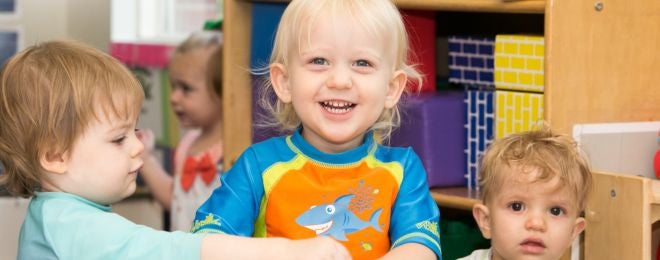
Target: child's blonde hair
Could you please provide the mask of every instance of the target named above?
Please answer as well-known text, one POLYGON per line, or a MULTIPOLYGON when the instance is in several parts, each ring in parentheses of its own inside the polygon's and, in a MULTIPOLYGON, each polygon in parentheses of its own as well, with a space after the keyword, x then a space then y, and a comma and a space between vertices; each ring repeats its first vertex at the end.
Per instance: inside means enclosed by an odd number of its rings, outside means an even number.
MULTIPOLYGON (((292 55, 299 53, 303 45, 311 42, 311 34, 316 20, 323 15, 328 15, 332 17, 346 13, 360 26, 379 39, 386 39, 396 50, 394 65, 394 70, 402 70, 407 74, 408 78, 417 81, 417 86, 421 86, 422 82, 421 74, 408 62, 409 42, 402 18, 395 5, 389 0, 293 0, 285 10, 278 26, 271 57, 270 64, 279 63, 288 66, 292 55)), ((271 122, 262 122, 261 124, 269 127, 278 126, 285 131, 291 131, 301 125, 300 119, 296 114, 292 105, 273 98, 272 84, 268 78, 262 88, 260 102, 262 106, 273 115, 271 122)), ((393 129, 399 125, 400 121, 399 105, 389 109, 385 109, 377 121, 370 129, 379 133, 381 138, 387 139, 393 129)))
POLYGON ((531 167, 540 170, 540 175, 533 181, 549 181, 555 177, 559 177, 561 185, 569 189, 578 203, 579 211, 583 211, 586 205, 587 197, 590 191, 592 183, 592 174, 588 162, 580 152, 575 141, 570 137, 553 133, 548 126, 543 126, 538 130, 510 135, 491 144, 482 158, 479 171, 479 181, 481 188, 481 196, 483 203, 487 203, 498 191, 511 172, 505 170, 509 168, 519 170, 521 174, 526 174, 525 167, 531 167))
POLYGON ((30 47, 13 56, 6 64, 0 73, 0 148, 0 160, 5 166, 5 174, 1 176, 0 183, 5 183, 8 191, 14 195, 26 197, 32 195, 39 187, 41 175, 44 171, 40 162, 44 156, 68 153, 93 120, 106 120, 112 115, 124 120, 137 119, 144 97, 144 93, 139 83, 133 74, 116 60, 103 52, 81 43, 60 41, 52 41, 30 47))
POLYGON ((207 75, 207 86, 210 93, 215 93, 218 97, 222 97, 222 76, 221 72, 222 66, 222 33, 219 31, 197 31, 192 33, 181 43, 177 46, 172 56, 179 54, 185 54, 198 49, 213 49, 210 56, 206 62, 207 73, 204 74, 207 75))

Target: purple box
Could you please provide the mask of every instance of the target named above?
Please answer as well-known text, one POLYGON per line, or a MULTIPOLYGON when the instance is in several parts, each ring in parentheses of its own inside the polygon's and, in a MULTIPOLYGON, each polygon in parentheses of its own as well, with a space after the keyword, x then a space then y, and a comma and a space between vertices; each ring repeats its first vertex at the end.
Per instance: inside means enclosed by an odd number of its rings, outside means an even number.
MULTIPOLYGON (((262 84, 262 79, 253 76, 252 81, 252 122, 253 120, 252 129, 253 130, 252 137, 252 143, 257 143, 268 139, 274 137, 290 134, 282 131, 276 127, 269 127, 265 126, 263 121, 267 118, 271 118, 273 116, 265 110, 260 104, 261 93, 262 91, 261 85, 262 84)), ((274 99, 276 98, 274 92, 272 98, 274 99)))
POLYGON ((402 120, 400 128, 393 133, 390 142, 390 146, 411 146, 420 157, 428 175, 428 183, 430 187, 465 186, 466 180, 464 176, 466 171, 464 144, 466 138, 465 127, 465 108, 463 92, 438 92, 416 96, 410 96, 402 101, 402 120))

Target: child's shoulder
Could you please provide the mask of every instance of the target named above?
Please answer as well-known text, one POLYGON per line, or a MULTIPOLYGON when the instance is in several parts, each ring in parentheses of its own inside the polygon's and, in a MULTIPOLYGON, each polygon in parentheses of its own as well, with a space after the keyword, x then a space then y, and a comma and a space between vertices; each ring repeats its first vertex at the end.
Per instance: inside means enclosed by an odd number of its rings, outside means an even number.
POLYGON ((287 136, 277 136, 255 143, 251 145, 243 152, 243 156, 254 157, 258 157, 259 161, 284 160, 284 158, 289 158, 295 154, 287 143, 287 136))
POLYGON ((42 214, 50 216, 55 216, 63 214, 69 214, 74 212, 78 214, 85 214, 85 212, 94 214, 101 213, 109 213, 111 209, 109 206, 104 206, 90 201, 76 195, 62 192, 40 192, 33 197, 29 207, 33 211, 37 211, 42 214))
POLYGON ((376 153, 375 153, 378 158, 384 159, 386 158, 399 160, 414 157, 418 157, 412 148, 412 147, 389 146, 382 144, 378 144, 377 147, 376 153))
POLYGON ((411 147, 396 147, 379 144, 376 149, 373 153, 373 157, 377 160, 381 162, 388 163, 396 163, 402 166, 404 169, 416 171, 423 168, 421 160, 419 157, 411 147))
POLYGON ((79 227, 87 225, 91 223, 105 223, 109 220, 122 218, 117 215, 111 213, 111 206, 101 205, 72 194, 61 192, 40 192, 33 197, 28 208, 27 217, 42 224, 50 229, 60 230, 65 227, 77 229, 79 227))

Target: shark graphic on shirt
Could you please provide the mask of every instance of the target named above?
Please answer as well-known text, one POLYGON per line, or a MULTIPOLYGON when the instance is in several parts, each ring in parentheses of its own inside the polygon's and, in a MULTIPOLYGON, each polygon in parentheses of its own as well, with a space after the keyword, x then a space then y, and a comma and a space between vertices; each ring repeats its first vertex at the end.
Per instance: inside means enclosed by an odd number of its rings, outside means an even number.
POLYGON ((353 233, 371 227, 382 233, 382 230, 378 223, 382 208, 375 210, 368 221, 361 220, 352 212, 348 208, 350 201, 355 195, 349 194, 338 197, 334 203, 317 205, 313 206, 296 218, 296 223, 311 230, 315 231, 317 235, 326 236, 330 236, 338 240, 343 241, 347 241, 346 234, 353 233))

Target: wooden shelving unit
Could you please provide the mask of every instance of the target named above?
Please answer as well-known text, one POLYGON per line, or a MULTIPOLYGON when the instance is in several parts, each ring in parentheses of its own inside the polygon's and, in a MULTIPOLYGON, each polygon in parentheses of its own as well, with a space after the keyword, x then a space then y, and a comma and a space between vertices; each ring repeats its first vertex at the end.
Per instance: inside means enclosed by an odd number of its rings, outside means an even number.
MULTIPOLYGON (((445 11, 544 14, 545 60, 545 119, 559 132, 570 134, 575 123, 589 123, 647 121, 660 120, 660 89, 657 85, 657 74, 660 69, 660 9, 660 2, 652 0, 607 1, 603 0, 549 0, 545 1, 529 0, 393 0, 400 8, 445 11)), ((225 125, 224 131, 225 169, 230 168, 241 152, 252 143, 252 125, 251 116, 252 92, 249 72, 251 17, 252 1, 225 0, 224 15, 224 91, 223 110, 225 125)), ((476 195, 469 194, 465 188, 432 189, 433 196, 440 205, 467 210, 477 201, 476 195)), ((609 254, 607 259, 632 259, 625 254, 618 256, 609 254)), ((585 251, 585 259, 591 259, 592 250, 604 250, 587 247, 585 251)), ((635 259, 650 259, 650 254, 635 259)), ((586 233, 592 232, 589 224, 586 233)), ((260 1, 265 2, 289 2, 285 1, 260 1)))

